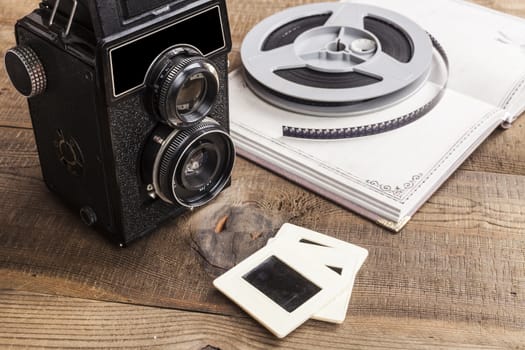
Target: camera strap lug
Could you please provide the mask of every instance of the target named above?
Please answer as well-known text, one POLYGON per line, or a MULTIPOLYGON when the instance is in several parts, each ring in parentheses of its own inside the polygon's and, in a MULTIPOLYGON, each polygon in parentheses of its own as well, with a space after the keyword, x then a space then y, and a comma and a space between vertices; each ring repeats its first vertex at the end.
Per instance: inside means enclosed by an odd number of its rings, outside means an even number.
MULTIPOLYGON (((63 37, 67 37, 69 35, 73 21, 73 20, 75 16, 78 4, 78 0, 71 0, 73 4, 73 5, 68 21, 65 31, 63 34, 63 37)), ((50 27, 53 25, 56 15, 58 9, 60 4, 61 0, 56 0, 55 6, 54 7, 48 24, 50 27)))

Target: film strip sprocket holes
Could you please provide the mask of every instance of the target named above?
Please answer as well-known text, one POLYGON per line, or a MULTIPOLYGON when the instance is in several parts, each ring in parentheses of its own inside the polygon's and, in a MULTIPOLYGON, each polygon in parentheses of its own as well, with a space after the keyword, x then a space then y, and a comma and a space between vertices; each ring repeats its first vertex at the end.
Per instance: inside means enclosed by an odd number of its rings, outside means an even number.
MULTIPOLYGON (((244 40, 241 50, 241 55, 247 84, 257 96, 278 107, 300 113, 318 116, 349 116, 367 113, 391 106, 409 97, 421 88, 427 80, 432 66, 433 48, 441 55, 448 69, 448 59, 441 45, 413 21, 399 14, 382 8, 358 4, 333 2, 299 6, 281 12, 266 19, 253 28, 244 40)), ((376 123, 353 127, 332 129, 317 129, 283 126, 283 136, 312 139, 340 139, 374 135, 402 127, 422 117, 439 102, 445 89, 446 82, 436 97, 418 109, 400 117, 376 123)))

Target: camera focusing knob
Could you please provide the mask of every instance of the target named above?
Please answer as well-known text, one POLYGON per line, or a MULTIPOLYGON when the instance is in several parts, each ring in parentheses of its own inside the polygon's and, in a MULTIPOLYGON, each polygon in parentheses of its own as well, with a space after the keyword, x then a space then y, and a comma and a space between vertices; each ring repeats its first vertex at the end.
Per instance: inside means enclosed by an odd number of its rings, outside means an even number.
POLYGON ((47 80, 44 67, 37 55, 30 47, 24 46, 18 46, 8 50, 5 56, 5 67, 11 81, 15 88, 23 95, 29 98, 42 94, 45 90, 47 85, 47 80))

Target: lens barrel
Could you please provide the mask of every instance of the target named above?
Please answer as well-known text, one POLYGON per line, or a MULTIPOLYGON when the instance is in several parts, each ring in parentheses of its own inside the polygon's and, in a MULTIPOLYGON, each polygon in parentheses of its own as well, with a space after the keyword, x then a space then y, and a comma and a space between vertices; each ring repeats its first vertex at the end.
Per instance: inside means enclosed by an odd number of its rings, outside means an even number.
POLYGON ((152 134, 143 154, 143 177, 151 184, 154 195, 171 204, 177 204, 189 208, 199 207, 207 203, 217 196, 229 181, 234 164, 235 152, 233 141, 229 135, 217 122, 210 118, 206 118, 200 123, 184 129, 175 129, 162 125, 156 128, 152 134))
POLYGON ((202 120, 214 106, 219 88, 219 80, 217 68, 211 61, 202 56, 200 52, 190 46, 179 46, 170 49, 159 56, 152 65, 147 75, 146 82, 148 89, 146 96, 146 104, 149 110, 161 121, 173 127, 181 128, 190 126, 202 120))

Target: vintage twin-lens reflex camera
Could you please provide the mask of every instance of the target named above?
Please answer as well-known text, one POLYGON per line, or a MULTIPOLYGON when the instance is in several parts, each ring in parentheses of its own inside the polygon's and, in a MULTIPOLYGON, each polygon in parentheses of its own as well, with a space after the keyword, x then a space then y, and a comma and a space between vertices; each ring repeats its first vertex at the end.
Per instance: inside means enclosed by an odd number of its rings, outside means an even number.
POLYGON ((153 230, 165 220, 207 203, 215 197, 229 184, 235 156, 234 146, 229 134, 227 74, 227 54, 232 49, 225 0, 43 0, 37 9, 16 23, 17 46, 5 54, 5 66, 13 84, 28 100, 43 176, 48 187, 78 211, 85 224, 99 228, 117 243, 125 244, 153 230))

